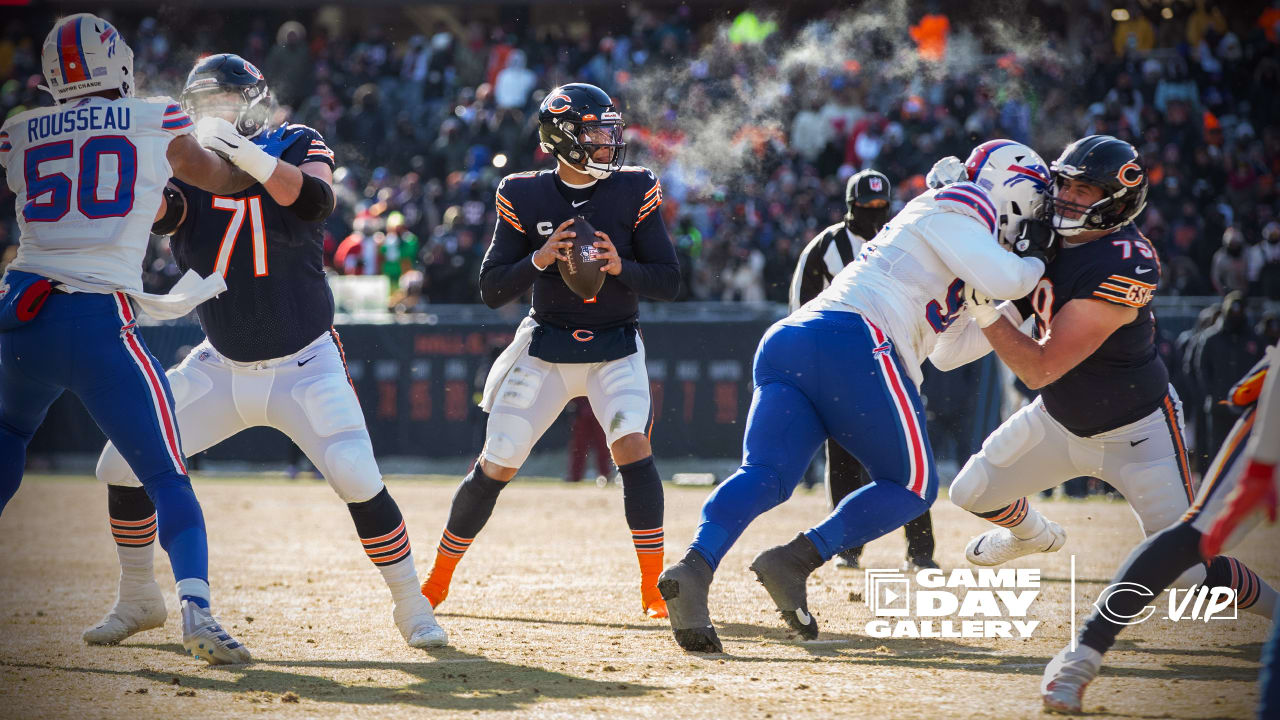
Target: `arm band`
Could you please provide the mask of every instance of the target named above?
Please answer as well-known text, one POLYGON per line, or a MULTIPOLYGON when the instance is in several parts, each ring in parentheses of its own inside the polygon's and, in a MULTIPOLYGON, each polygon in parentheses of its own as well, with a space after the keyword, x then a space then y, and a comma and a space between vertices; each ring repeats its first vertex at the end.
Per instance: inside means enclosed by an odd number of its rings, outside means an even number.
POLYGON ((335 197, 331 186, 325 181, 303 172, 302 177, 302 184, 297 199, 289 208, 302 220, 308 222, 318 222, 324 220, 334 209, 335 197))
POLYGON ((163 190, 166 207, 164 215, 152 225, 151 233, 164 236, 172 235, 178 228, 184 218, 186 205, 185 197, 182 192, 167 184, 163 190))

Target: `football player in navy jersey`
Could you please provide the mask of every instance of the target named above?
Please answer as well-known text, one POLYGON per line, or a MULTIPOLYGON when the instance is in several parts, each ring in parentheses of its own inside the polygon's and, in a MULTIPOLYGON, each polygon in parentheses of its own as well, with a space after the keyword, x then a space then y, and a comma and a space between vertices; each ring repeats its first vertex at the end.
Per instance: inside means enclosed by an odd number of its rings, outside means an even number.
POLYGON ((558 160, 556 169, 508 175, 496 189, 497 226, 480 270, 482 300, 493 309, 517 299, 532 287, 532 310, 488 375, 481 405, 490 414, 481 457, 456 491, 434 565, 421 590, 435 607, 447 597, 452 574, 465 551, 489 519, 500 492, 516 474, 534 445, 572 397, 586 396, 603 429, 622 479, 625 513, 640 564, 642 609, 649 617, 667 617, 667 608, 655 585, 663 564, 663 491, 649 444, 652 415, 643 341, 638 332, 638 298, 672 300, 678 295, 680 274, 674 248, 658 209, 663 201, 660 183, 651 170, 624 165, 623 120, 611 97, 597 86, 575 82, 550 91, 538 111, 541 147, 558 160), (556 265, 573 246, 571 220, 581 214, 596 228, 595 251, 606 261, 604 282, 596 296, 583 300, 564 283, 556 265))
MULTIPOLYGON (((998 306, 972 287, 965 292, 973 323, 962 332, 982 335, 999 356, 1039 397, 1003 423, 968 462, 950 487, 951 502, 999 526, 972 539, 965 550, 968 560, 976 565, 996 565, 1030 553, 1058 551, 1065 543, 1066 532, 1029 505, 1026 497, 1076 476, 1096 476, 1117 488, 1131 505, 1146 536, 1155 534, 1177 522, 1188 510, 1195 495, 1182 430, 1181 406, 1154 344, 1154 318, 1149 304, 1160 280, 1160 258, 1133 222, 1145 206, 1148 180, 1134 146, 1111 136, 1093 135, 1073 142, 1052 165, 1051 227, 1061 238, 1061 247, 1029 298, 998 306), (1036 317, 1036 338, 1022 334, 1017 327, 1028 314, 1036 317)), ((1277 594, 1242 563, 1220 555, 1183 572, 1175 584, 1185 587, 1195 584, 1232 587, 1238 594, 1240 608, 1271 618, 1277 594)), ((1088 635, 1067 660, 1095 674, 1110 641, 1101 634, 1088 635)), ((1057 696, 1082 692, 1084 681, 1058 689, 1057 696)))
MULTIPOLYGON (((224 275, 228 291, 196 308, 206 339, 167 375, 174 390, 178 424, 187 452, 199 452, 251 426, 278 428, 297 444, 347 505, 366 554, 382 574, 393 596, 395 623, 409 646, 440 647, 448 640, 421 592, 403 517, 382 480, 333 321, 335 305, 323 272, 321 224, 335 207, 331 182, 335 156, 317 131, 301 125, 270 126, 273 104, 267 83, 256 67, 234 54, 204 57, 191 71, 182 94, 183 105, 196 119, 200 143, 224 156, 258 181, 242 192, 219 196, 175 180, 166 195, 170 212, 152 228, 157 234, 172 235, 171 246, 180 268, 224 275)), ((98 462, 97 475, 108 483, 109 516, 121 566, 119 594, 115 607, 82 637, 91 644, 116 643, 137 632, 164 624, 167 612, 151 571, 154 509, 119 451, 109 443, 98 462)))

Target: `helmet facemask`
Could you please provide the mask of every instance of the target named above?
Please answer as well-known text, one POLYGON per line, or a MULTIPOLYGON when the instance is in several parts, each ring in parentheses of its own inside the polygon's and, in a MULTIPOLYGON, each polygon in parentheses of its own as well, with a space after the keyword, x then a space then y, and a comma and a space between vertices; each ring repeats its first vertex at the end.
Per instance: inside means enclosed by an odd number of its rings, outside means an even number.
POLYGON ((1107 229, 1099 226, 1101 217, 1114 201, 1114 196, 1108 196, 1102 190, 1102 197, 1094 203, 1087 205, 1069 200, 1061 196, 1065 177, 1081 182, 1088 183, 1086 179, 1071 176, 1071 169, 1055 165, 1052 184, 1046 205, 1046 215, 1050 217, 1053 228, 1060 236, 1071 237, 1084 232, 1107 229), (1075 215, 1074 219, 1067 215, 1075 215))
POLYGON ((543 149, 555 155, 558 160, 577 170, 598 179, 605 179, 624 165, 626 144, 623 140, 624 123, 619 116, 605 120, 577 123, 566 120, 556 124, 563 137, 553 137, 557 145, 549 147, 544 141, 543 149))
POLYGON ((216 79, 205 77, 192 82, 183 90, 181 101, 184 111, 197 119, 205 117, 222 117, 235 125, 237 132, 247 138, 253 138, 262 132, 268 125, 274 104, 270 91, 266 87, 230 85, 219 83, 216 79))

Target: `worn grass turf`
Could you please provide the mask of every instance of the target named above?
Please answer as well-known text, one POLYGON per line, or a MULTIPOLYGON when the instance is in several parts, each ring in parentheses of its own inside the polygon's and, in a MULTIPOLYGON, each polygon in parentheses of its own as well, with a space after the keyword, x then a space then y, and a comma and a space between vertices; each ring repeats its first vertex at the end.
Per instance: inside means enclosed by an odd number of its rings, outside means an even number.
MULTIPOLYGON (((431 652, 407 648, 391 623, 389 594, 359 546, 344 506, 321 481, 195 478, 210 532, 214 613, 255 655, 247 667, 209 668, 183 654, 168 562, 157 550, 157 572, 171 607, 168 624, 113 647, 86 647, 79 637, 114 601, 117 569, 105 515, 105 489, 90 479, 30 477, 0 520, 0 717, 55 718, 243 717, 263 713, 286 718, 406 717, 850 718, 1039 717, 1038 683, 1043 665, 1068 639, 1070 555, 1077 556, 1078 618, 1140 535, 1128 507, 1118 501, 1044 502, 1037 505, 1068 530, 1068 543, 1061 553, 1023 558, 1013 566, 1042 568, 1046 581, 1031 614, 1042 622, 1033 639, 874 639, 863 634, 862 573, 824 566, 810 582, 811 605, 823 628, 818 642, 792 640, 746 567, 757 551, 790 538, 826 514, 821 493, 803 493, 758 520, 724 561, 710 596, 725 655, 689 656, 674 646, 666 621, 647 620, 640 612, 637 569, 617 489, 521 481, 505 492, 491 522, 462 562, 439 618, 451 633, 452 647, 431 652)), ((1261 619, 1243 613, 1241 621, 1173 624, 1154 620, 1127 631, 1085 699, 1090 712, 1113 717, 1246 718, 1255 702, 1258 659, 1268 628, 1261 619)), ((454 487, 455 479, 390 478, 389 484, 408 521, 420 572, 426 574, 454 487)), ((943 500, 933 508, 943 568, 965 567, 962 547, 971 536, 989 526, 943 500)), ((692 535, 706 489, 667 488, 667 562, 677 558, 692 535)), ((1236 553, 1267 579, 1280 579, 1274 532, 1255 535, 1236 553)), ((863 566, 897 568, 905 548, 898 532, 870 545, 863 566)))

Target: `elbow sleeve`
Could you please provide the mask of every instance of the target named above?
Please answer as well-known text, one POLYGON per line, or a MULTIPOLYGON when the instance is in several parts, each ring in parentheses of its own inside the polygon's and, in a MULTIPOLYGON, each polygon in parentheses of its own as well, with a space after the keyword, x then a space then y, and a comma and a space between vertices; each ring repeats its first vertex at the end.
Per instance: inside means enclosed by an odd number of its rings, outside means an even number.
POLYGON ((163 216, 153 224, 151 230, 153 234, 165 236, 171 235, 177 230, 185 216, 186 202, 183 193, 170 185, 166 185, 163 192, 166 208, 163 216))
POLYGON ((302 173, 302 184, 297 198, 289 208, 302 220, 308 222, 318 222, 326 219, 335 207, 335 196, 331 186, 327 182, 306 173, 302 173))

